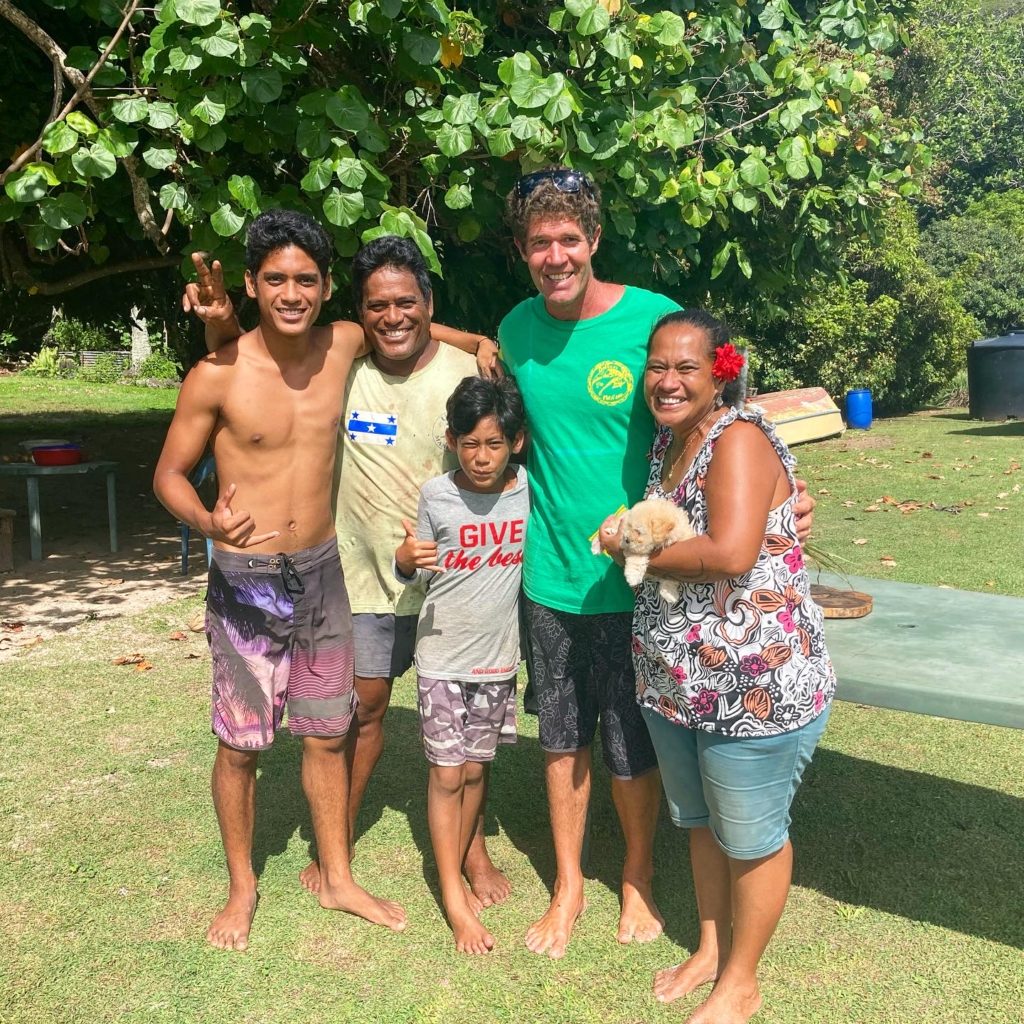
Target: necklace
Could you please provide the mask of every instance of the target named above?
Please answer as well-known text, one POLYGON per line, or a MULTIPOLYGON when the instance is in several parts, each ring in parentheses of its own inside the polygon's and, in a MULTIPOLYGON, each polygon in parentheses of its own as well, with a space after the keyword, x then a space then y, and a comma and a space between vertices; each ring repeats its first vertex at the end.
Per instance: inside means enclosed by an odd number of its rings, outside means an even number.
POLYGON ((705 423, 714 415, 720 411, 720 407, 712 406, 691 431, 687 435, 679 452, 670 464, 668 474, 663 477, 663 483, 670 481, 673 477, 679 464, 686 454, 694 437, 700 438, 706 436, 701 433, 705 423))

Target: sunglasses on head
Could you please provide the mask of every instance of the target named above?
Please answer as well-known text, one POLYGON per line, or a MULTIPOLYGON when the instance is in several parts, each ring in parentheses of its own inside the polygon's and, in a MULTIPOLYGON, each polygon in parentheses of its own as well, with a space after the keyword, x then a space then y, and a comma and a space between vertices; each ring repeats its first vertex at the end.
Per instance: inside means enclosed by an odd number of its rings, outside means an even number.
POLYGON ((565 193, 577 193, 584 189, 588 194, 593 195, 593 186, 588 177, 580 171, 566 168, 560 168, 551 170, 542 170, 525 175, 518 180, 515 186, 515 192, 518 198, 523 199, 529 197, 543 182, 550 182, 556 190, 565 193))

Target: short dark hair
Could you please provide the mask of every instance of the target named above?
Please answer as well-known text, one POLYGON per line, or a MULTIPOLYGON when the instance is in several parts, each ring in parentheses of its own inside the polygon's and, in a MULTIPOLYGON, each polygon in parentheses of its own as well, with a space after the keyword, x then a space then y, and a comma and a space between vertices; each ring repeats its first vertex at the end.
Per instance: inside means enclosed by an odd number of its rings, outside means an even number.
POLYGON ((357 311, 362 308, 367 279, 376 271, 384 267, 407 271, 414 276, 425 300, 429 302, 432 291, 429 272, 425 259, 414 241, 408 238, 394 235, 386 235, 372 240, 360 249, 353 258, 351 266, 351 278, 354 303, 357 311))
MULTIPOLYGON (((541 181, 524 197, 519 195, 519 189, 514 186, 506 196, 505 217, 514 237, 520 244, 525 243, 530 224, 535 219, 568 219, 577 221, 588 241, 593 242, 601 223, 601 193, 597 183, 585 175, 581 175, 587 184, 576 191, 560 191, 553 181, 541 181)), ((556 172, 569 169, 554 165, 544 168, 544 171, 556 172)))
MULTIPOLYGON (((705 310, 696 307, 671 312, 662 316, 654 325, 649 336, 648 347, 658 331, 665 327, 676 325, 686 325, 703 332, 707 354, 714 361, 716 348, 731 342, 732 335, 728 325, 705 310)), ((746 358, 739 376, 734 381, 727 381, 722 393, 723 402, 728 405, 742 407, 746 399, 749 358, 744 345, 736 345, 737 350, 742 352, 746 358)))
POLYGON ((483 417, 494 416, 504 436, 511 442, 523 431, 525 423, 525 412, 522 397, 514 378, 507 376, 498 380, 486 379, 478 377, 466 377, 457 386, 448 400, 446 408, 448 429, 457 438, 471 433, 483 417))
POLYGON ((303 250, 316 264, 325 280, 329 274, 333 248, 332 241, 322 225, 308 215, 296 211, 284 209, 273 209, 261 214, 250 224, 246 236, 246 268, 255 277, 265 261, 271 253, 290 246, 295 246, 303 250))

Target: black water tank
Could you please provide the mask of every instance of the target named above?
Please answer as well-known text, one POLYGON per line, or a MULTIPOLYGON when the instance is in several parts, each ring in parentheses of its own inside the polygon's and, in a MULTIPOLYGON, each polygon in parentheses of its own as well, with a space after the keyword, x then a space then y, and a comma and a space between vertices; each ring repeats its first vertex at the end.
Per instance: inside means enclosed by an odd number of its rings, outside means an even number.
POLYGON ((967 363, 970 417, 985 420, 1024 419, 1024 330, 1018 329, 1003 336, 974 341, 968 349, 967 363))

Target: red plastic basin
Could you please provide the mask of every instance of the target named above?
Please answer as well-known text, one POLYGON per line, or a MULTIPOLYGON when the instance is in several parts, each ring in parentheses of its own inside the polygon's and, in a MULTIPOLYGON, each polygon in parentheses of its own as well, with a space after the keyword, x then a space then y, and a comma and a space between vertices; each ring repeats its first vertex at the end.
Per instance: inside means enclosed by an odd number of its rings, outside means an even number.
POLYGON ((80 446, 59 446, 39 447, 32 449, 32 457, 35 464, 41 466, 54 466, 73 465, 82 462, 83 456, 80 446))

